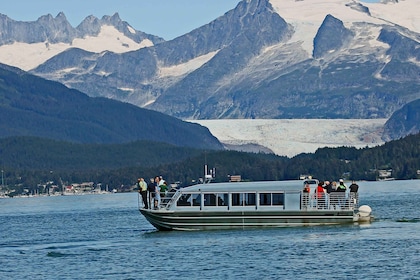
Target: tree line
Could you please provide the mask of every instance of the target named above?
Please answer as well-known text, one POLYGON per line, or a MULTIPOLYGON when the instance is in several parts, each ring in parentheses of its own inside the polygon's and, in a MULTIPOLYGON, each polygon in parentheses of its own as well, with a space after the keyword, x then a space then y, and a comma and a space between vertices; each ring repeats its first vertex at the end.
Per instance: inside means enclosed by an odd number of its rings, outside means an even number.
POLYGON ((420 133, 389 142, 377 147, 357 149, 353 147, 321 148, 314 153, 304 153, 291 158, 261 153, 251 153, 232 151, 200 150, 174 146, 167 144, 143 141, 114 145, 75 144, 37 138, 9 138, 0 140, 0 163, 4 185, 19 192, 25 189, 32 190, 45 182, 53 182, 57 184, 66 184, 86 182, 94 182, 124 191, 130 189, 138 177, 151 178, 161 174, 168 182, 179 182, 183 185, 194 183, 204 176, 204 165, 216 170, 215 182, 229 181, 229 175, 241 175, 242 180, 252 181, 265 180, 285 180, 298 179, 301 174, 309 174, 316 178, 334 180, 341 178, 352 180, 378 180, 380 170, 390 170, 394 179, 413 179, 420 178, 420 133))

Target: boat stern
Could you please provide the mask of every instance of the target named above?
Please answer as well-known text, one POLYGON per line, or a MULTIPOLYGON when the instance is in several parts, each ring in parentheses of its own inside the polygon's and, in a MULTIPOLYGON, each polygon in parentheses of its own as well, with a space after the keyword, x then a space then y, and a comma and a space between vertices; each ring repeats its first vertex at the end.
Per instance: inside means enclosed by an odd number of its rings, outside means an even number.
POLYGON ((354 220, 355 222, 368 223, 372 221, 373 220, 372 211, 371 207, 367 205, 363 205, 358 208, 358 212, 355 213, 354 220))

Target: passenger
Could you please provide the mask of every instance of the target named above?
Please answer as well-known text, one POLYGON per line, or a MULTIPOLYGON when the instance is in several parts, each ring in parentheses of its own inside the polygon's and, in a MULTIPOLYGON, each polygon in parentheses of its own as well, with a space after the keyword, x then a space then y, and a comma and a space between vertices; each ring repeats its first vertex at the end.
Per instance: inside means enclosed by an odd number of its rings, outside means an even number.
POLYGON ((138 190, 142 197, 143 202, 144 206, 144 208, 148 209, 150 207, 148 207, 147 190, 147 185, 143 178, 139 178, 137 183, 139 190, 138 190))
POLYGON ((337 184, 336 180, 331 183, 331 192, 329 196, 330 196, 330 207, 333 209, 337 209, 338 201, 337 184))
POLYGON ((156 176, 155 179, 155 186, 154 193, 155 191, 154 203, 154 207, 156 210, 160 209, 161 198, 160 191, 161 190, 160 185, 160 181, 161 181, 159 176, 156 176))
POLYGON ((160 189, 161 194, 164 196, 168 195, 167 194, 168 188, 167 184, 165 180, 161 179, 159 183, 160 189))
POLYGON ((343 179, 339 179, 339 184, 336 191, 338 194, 338 202, 341 208, 342 207, 345 205, 346 199, 346 192, 347 188, 344 183, 344 181, 343 179))
POLYGON ((354 204, 358 204, 357 203, 358 194, 357 196, 358 189, 359 187, 357 183, 353 180, 351 185, 349 186, 350 194, 349 200, 354 202, 354 204))
POLYGON ((309 202, 310 189, 310 185, 309 184, 305 184, 303 191, 303 197, 302 202, 303 200, 303 208, 306 209, 307 209, 309 202))
POLYGON ((327 194, 330 194, 333 190, 332 182, 331 184, 329 181, 325 181, 324 189, 325 189, 327 194))
POLYGON ((324 188, 323 186, 324 182, 322 181, 320 181, 315 191, 317 200, 317 208, 320 209, 324 209, 325 205, 325 197, 324 188))
POLYGON ((339 179, 339 185, 337 186, 337 190, 335 191, 340 192, 346 192, 347 188, 344 183, 344 180, 343 179, 339 179))
POLYGON ((155 192, 155 186, 154 179, 152 178, 150 178, 150 181, 147 188, 148 192, 148 195, 149 201, 148 205, 151 210, 152 207, 154 202, 155 192))
POLYGON ((325 188, 326 193, 326 197, 325 201, 326 205, 326 208, 329 209, 330 207, 331 200, 330 199, 330 195, 333 190, 332 188, 332 184, 328 181, 325 181, 324 190, 325 188))
POLYGON ((358 188, 359 188, 358 184, 353 180, 351 185, 349 187, 350 192, 356 193, 358 192, 358 188))
POLYGON ((337 191, 337 183, 338 182, 334 181, 330 184, 332 184, 332 190, 333 192, 337 191))

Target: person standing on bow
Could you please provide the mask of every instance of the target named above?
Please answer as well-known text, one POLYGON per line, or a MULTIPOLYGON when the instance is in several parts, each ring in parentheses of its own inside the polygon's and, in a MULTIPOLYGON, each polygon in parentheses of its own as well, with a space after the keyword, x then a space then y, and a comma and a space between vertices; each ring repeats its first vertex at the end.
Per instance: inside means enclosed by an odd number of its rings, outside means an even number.
POLYGON ((156 210, 160 209, 161 197, 160 193, 161 189, 160 184, 161 186, 160 181, 161 181, 159 176, 156 176, 154 181, 155 187, 154 205, 154 207, 156 210))
POLYGON ((155 187, 154 178, 150 178, 150 181, 147 187, 148 195, 148 205, 150 209, 151 209, 154 204, 155 191, 155 187))
POLYGON ((138 185, 139 192, 142 198, 144 206, 144 208, 148 209, 149 207, 148 208, 147 191, 147 185, 143 178, 139 178, 138 181, 137 185, 138 185))

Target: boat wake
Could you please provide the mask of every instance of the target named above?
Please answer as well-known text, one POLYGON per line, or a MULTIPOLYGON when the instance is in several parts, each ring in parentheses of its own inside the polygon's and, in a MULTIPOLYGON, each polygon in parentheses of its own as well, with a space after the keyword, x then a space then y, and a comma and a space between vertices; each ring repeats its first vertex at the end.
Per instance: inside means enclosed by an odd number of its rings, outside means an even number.
POLYGON ((403 218, 395 220, 398 222, 409 223, 416 223, 420 222, 420 218, 403 218))

